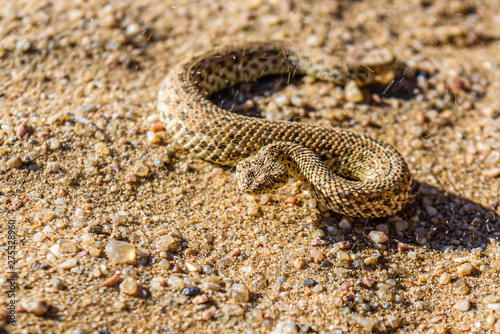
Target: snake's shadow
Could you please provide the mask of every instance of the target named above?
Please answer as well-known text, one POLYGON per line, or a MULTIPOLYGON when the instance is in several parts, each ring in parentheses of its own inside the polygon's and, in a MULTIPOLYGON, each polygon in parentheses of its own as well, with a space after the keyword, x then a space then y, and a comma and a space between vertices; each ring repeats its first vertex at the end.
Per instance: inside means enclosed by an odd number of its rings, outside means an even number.
MULTIPOLYGON (((398 242, 432 249, 438 251, 445 251, 452 249, 466 249, 483 248, 493 239, 500 240, 500 218, 497 213, 500 206, 499 202, 493 203, 489 208, 471 200, 425 183, 414 182, 411 198, 397 217, 376 219, 356 219, 353 223, 353 229, 343 234, 348 237, 351 233, 361 235, 361 239, 367 240, 366 235, 380 224, 386 224, 389 229, 389 239, 394 243, 389 243, 388 247, 397 247, 398 242)), ((336 215, 325 218, 321 218, 314 224, 321 228, 328 226, 338 226, 337 222, 342 218, 336 215)), ((327 233, 325 237, 335 243, 335 236, 327 233)))

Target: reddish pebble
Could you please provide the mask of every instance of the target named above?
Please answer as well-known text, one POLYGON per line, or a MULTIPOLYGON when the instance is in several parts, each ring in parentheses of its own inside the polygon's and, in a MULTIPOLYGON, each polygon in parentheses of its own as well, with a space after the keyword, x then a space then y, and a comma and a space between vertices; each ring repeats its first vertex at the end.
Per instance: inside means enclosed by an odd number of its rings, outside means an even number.
POLYGON ((87 250, 83 250, 79 252, 76 256, 77 258, 81 258, 87 255, 90 252, 87 250))
POLYGON ((342 291, 346 291, 350 289, 351 287, 352 286, 348 283, 342 283, 339 287, 340 290, 342 291))
POLYGON ((286 201, 287 201, 287 203, 295 204, 297 200, 297 198, 295 197, 288 197, 286 201))
POLYGON ((174 265, 172 269, 172 272, 177 273, 181 273, 182 271, 180 267, 176 265, 174 265))
POLYGON ((241 255, 241 251, 239 250, 235 250, 231 253, 231 257, 235 258, 236 257, 240 256, 241 255))
POLYGON ((163 131, 164 129, 164 125, 161 123, 157 123, 155 124, 151 127, 151 131, 156 133, 157 132, 163 131))
POLYGON ((315 239, 311 241, 311 246, 324 246, 328 243, 327 242, 321 239, 315 239))
POLYGON ((33 132, 33 129, 29 126, 28 126, 26 121, 24 121, 18 126, 16 134, 17 138, 22 139, 28 139, 33 132))
POLYGON ((370 278, 363 278, 362 283, 365 287, 370 288, 372 288, 374 286, 375 282, 376 281, 370 278))
POLYGON ((135 174, 130 173, 125 176, 125 182, 128 183, 133 183, 137 182, 137 178, 135 174))
POLYGON ((267 263, 263 261, 259 264, 259 266, 260 268, 267 267, 267 263))
POLYGON ((379 95, 377 94, 373 94, 372 97, 375 102, 375 103, 380 104, 383 102, 383 101, 379 95))
POLYGON ((456 77, 455 78, 451 78, 447 80, 447 84, 449 89, 454 92, 463 91, 467 88, 466 87, 464 80, 460 78, 456 77))
POLYGON ((351 247, 351 242, 349 241, 340 241, 342 242, 338 242, 334 244, 334 246, 337 245, 341 248, 340 249, 344 250, 346 249, 350 249, 351 247))
POLYGON ((117 274, 114 275, 102 283, 101 286, 105 287, 109 287, 113 286, 117 284, 119 279, 119 275, 117 274))
POLYGON ((54 77, 57 79, 62 79, 66 77, 66 72, 62 71, 64 70, 59 69, 55 69, 54 72, 54 77))
POLYGON ((409 245, 404 243, 398 243, 397 248, 398 252, 402 253, 408 250, 409 249, 409 245))

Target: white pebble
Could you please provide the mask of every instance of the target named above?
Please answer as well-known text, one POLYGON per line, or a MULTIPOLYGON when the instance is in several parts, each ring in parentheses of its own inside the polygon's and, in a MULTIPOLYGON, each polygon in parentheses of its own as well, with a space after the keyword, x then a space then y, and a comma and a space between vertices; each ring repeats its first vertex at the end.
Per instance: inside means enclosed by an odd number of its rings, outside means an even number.
POLYGON ((130 262, 135 259, 136 255, 135 245, 126 242, 120 241, 111 241, 106 244, 105 251, 109 259, 119 262, 130 262))
POLYGON ((368 234, 367 238, 373 242, 378 243, 384 243, 388 240, 388 236, 384 233, 379 231, 372 231, 368 234))
POLYGON ((346 84, 345 89, 345 99, 350 102, 362 102, 363 100, 363 95, 356 82, 354 81, 350 81, 346 84))

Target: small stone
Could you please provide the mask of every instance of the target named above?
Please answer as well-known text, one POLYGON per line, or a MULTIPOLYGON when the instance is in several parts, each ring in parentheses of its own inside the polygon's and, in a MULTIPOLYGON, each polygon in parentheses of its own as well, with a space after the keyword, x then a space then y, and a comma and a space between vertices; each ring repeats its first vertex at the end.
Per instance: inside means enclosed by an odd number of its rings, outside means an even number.
POLYGON ((137 176, 141 177, 145 177, 149 175, 149 168, 147 166, 141 165, 139 166, 138 166, 134 169, 133 173, 137 176))
POLYGON ((495 167, 490 169, 482 171, 483 176, 487 178, 495 178, 499 176, 500 176, 500 167, 495 167))
POLYGON ((347 82, 346 86, 345 87, 345 99, 350 102, 362 102, 363 100, 363 95, 356 82, 351 80, 352 81, 347 82))
POLYGON ((324 246, 328 243, 324 240, 320 239, 315 239, 311 241, 311 246, 315 247, 318 246, 324 246))
POLYGON ((304 281, 303 284, 308 287, 311 287, 317 284, 317 282, 311 278, 307 277, 304 281))
POLYGON ((164 235, 156 242, 155 247, 156 245, 156 250, 161 252, 162 251, 167 251, 171 249, 176 244, 176 240, 170 235, 164 235))
POLYGON ((384 233, 379 231, 372 231, 368 234, 367 238, 373 242, 378 243, 384 243, 388 240, 388 236, 384 233))
POLYGON ((276 327, 270 334, 298 334, 299 332, 297 325, 294 322, 290 321, 282 321, 278 323, 276 327))
POLYGON ((16 50, 23 51, 21 52, 26 52, 30 50, 32 45, 31 42, 24 40, 18 40, 15 45, 16 50))
POLYGON ((207 295, 203 294, 204 295, 200 295, 193 298, 192 303, 196 305, 203 304, 207 303, 209 299, 207 295))
POLYGON ((222 308, 221 310, 223 314, 227 317, 236 316, 241 316, 244 314, 244 310, 241 306, 237 305, 229 304, 225 304, 222 308))
POLYGON ((95 150, 98 155, 104 156, 108 156, 110 153, 110 151, 106 143, 100 142, 95 145, 95 150))
POLYGON ((248 302, 249 298, 249 291, 247 287, 243 284, 237 284, 237 283, 232 285, 231 290, 231 297, 235 300, 241 302, 248 302))
POLYGON ((498 271, 500 271, 500 259, 494 259, 496 260, 492 260, 490 265, 498 271))
POLYGON ((164 124, 162 123, 155 123, 153 126, 152 124, 151 131, 155 133, 158 132, 163 131, 164 129, 164 124))
POLYGON ((23 121, 19 126, 17 129, 16 134, 16 136, 20 139, 28 139, 33 132, 33 129, 29 126, 28 126, 26 121, 23 121))
POLYGON ((409 250, 409 245, 405 243, 398 243, 397 245, 397 249, 399 253, 402 253, 409 250))
POLYGON ((184 295, 192 297, 198 295, 200 293, 200 289, 197 287, 186 287, 188 288, 184 288, 181 293, 184 295))
POLYGON ((58 267, 62 269, 70 269, 74 267, 78 264, 78 259, 74 258, 75 259, 69 259, 65 261, 61 264, 58 267))
POLYGON ((134 278, 130 277, 126 277, 119 286, 121 292, 122 292, 129 295, 135 295, 138 290, 139 287, 137 283, 134 278))
POLYGON ((428 214, 432 217, 433 217, 437 216, 438 212, 438 210, 434 207, 430 206, 426 206, 425 208, 428 214))
POLYGON ((467 276, 470 275, 473 269, 472 265, 469 263, 464 263, 464 264, 458 267, 457 270, 458 273, 463 276, 467 276))
POLYGON ((102 283, 101 286, 105 287, 109 287, 114 286, 118 283, 119 279, 119 276, 120 275, 116 274, 114 275, 102 283))
POLYGON ((185 287, 183 279, 177 276, 172 276, 167 280, 167 284, 172 288, 175 290, 181 290, 185 287))
POLYGON ((373 319, 368 317, 359 317, 357 320, 358 324, 366 330, 368 331, 372 331, 373 328, 375 323, 373 319))
POLYGON ((370 278, 366 278, 366 277, 362 279, 362 283, 365 287, 370 288, 371 288, 375 285, 376 281, 370 278))
POLYGON ((93 104, 85 104, 85 105, 78 107, 77 111, 80 111, 84 113, 90 113, 94 112, 98 110, 97 106, 93 104))
POLYGON ((128 183, 136 183, 137 181, 137 177, 136 175, 132 173, 129 173, 125 175, 125 182, 128 183))
POLYGON ((186 269, 187 267, 188 271, 193 272, 199 272, 201 271, 200 267, 197 266, 189 262, 186 262, 186 269))
POLYGON ((218 284, 211 282, 206 282, 202 283, 203 288, 206 290, 216 291, 220 291, 221 290, 221 286, 218 284))
POLYGON ((131 262, 135 260, 136 254, 135 245, 126 242, 118 241, 111 241, 107 243, 105 248, 105 252, 110 260, 113 260, 121 263, 126 262, 131 262))
POLYGON ((443 285, 448 284, 450 283, 451 279, 451 275, 448 273, 442 273, 439 279, 439 284, 443 285))
POLYGON ((147 132, 147 141, 152 144, 155 144, 161 142, 161 138, 154 132, 151 131, 147 132))
POLYGON ((125 31, 125 34, 129 36, 132 36, 137 34, 142 31, 141 30, 140 25, 136 23, 132 23, 128 25, 125 31))
POLYGON ((347 219, 342 219, 339 224, 339 228, 344 229, 351 229, 352 225, 350 221, 347 219))
POLYGON ((12 169, 19 169, 22 167, 23 163, 22 159, 18 157, 13 157, 7 161, 7 166, 12 169))
POLYGON ((367 266, 372 266, 376 265, 378 261, 378 257, 374 256, 371 256, 364 259, 364 264, 367 266))
POLYGON ((163 291, 165 286, 167 285, 167 281, 165 278, 161 277, 154 277, 151 281, 150 283, 151 289, 158 291, 163 291))
POLYGON ((183 190, 181 187, 174 187, 172 190, 173 195, 178 195, 182 194, 183 190))
POLYGON ((54 173, 58 172, 61 168, 61 164, 58 162, 48 162, 47 165, 47 171, 50 173, 54 173))
POLYGON ((324 256, 323 252, 318 249, 312 249, 310 253, 311 257, 313 258, 315 263, 319 263, 323 260, 324 256))
POLYGON ((455 308, 460 311, 465 312, 469 311, 471 307, 471 304, 469 300, 468 299, 464 299, 459 301, 455 304, 455 308))
POLYGON ((40 298, 36 298, 23 303, 21 303, 21 305, 27 312, 32 313, 38 316, 41 316, 47 313, 49 308, 46 300, 40 298))
POLYGON ((61 279, 57 278, 54 278, 52 281, 52 285, 55 290, 62 290, 66 287, 64 283, 61 279))
POLYGON ((402 232, 403 232, 408 229, 409 225, 407 221, 402 220, 397 222, 395 226, 397 231, 402 232))
POLYGON ((462 91, 466 89, 466 87, 465 83, 463 79, 458 77, 453 77, 455 78, 449 78, 447 81, 448 88, 453 92, 457 92, 462 91))
POLYGON ((301 269, 305 266, 306 262, 303 258, 299 258, 295 259, 293 264, 296 269, 301 269))
POLYGON ((58 139, 56 138, 51 138, 49 142, 50 144, 50 148, 51 150, 55 150, 59 148, 60 147, 60 143, 58 139))

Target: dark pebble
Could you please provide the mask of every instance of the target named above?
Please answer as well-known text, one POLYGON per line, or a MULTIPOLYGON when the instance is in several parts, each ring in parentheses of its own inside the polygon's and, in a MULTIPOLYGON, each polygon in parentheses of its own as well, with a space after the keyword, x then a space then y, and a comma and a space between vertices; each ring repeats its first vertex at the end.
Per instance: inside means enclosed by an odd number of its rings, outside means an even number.
POLYGON ((199 294, 200 293, 200 289, 197 287, 187 287, 189 288, 184 288, 181 293, 184 295, 189 296, 195 296, 199 294))
POLYGON ((308 287, 311 287, 317 284, 317 282, 309 277, 304 280, 303 284, 308 287))

